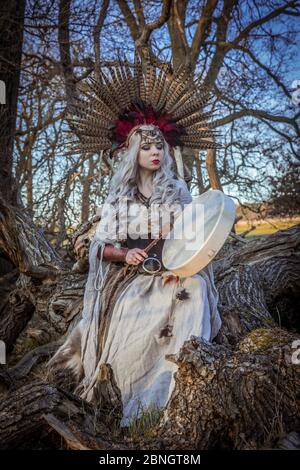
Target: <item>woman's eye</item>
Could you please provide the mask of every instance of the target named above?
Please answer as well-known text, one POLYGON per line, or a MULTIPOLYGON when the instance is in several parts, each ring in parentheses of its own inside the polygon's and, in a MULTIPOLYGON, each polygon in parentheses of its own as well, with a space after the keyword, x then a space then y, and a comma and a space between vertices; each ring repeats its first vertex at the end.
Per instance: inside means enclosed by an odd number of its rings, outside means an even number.
POLYGON ((163 148, 162 145, 157 145, 157 149, 161 150, 163 148))
POLYGON ((143 150, 149 150, 151 148, 147 147, 142 147, 143 150))

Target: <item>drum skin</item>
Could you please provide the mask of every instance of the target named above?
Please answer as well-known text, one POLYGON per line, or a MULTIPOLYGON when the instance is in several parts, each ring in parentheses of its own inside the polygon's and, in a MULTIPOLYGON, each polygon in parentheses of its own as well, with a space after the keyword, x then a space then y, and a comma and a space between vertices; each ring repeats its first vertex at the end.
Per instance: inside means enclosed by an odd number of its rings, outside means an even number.
POLYGON ((224 244, 231 230, 235 220, 236 209, 233 200, 221 191, 217 190, 210 190, 197 197, 189 204, 185 208, 175 221, 174 226, 168 238, 165 239, 162 254, 163 263, 166 269, 181 277, 187 277, 192 276, 200 271, 215 257, 224 244), (185 229, 181 230, 183 225, 185 229), (177 238, 180 233, 180 239, 177 238))

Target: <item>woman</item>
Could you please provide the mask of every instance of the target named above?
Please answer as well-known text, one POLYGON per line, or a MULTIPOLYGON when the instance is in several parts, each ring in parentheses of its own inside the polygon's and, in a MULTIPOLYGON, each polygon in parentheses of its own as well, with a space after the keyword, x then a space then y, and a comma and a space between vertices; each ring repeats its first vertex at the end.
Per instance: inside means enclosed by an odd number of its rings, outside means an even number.
POLYGON ((123 417, 121 425, 128 425, 129 421, 150 405, 165 407, 174 386, 174 373, 177 369, 176 365, 165 360, 165 355, 178 352, 183 342, 193 335, 200 336, 209 341, 215 337, 219 330, 221 322, 217 307, 218 296, 214 283, 211 265, 193 276, 181 279, 164 269, 161 258, 163 239, 148 252, 146 248, 152 240, 148 237, 160 223, 157 233, 161 231, 165 208, 174 207, 175 218, 192 199, 185 183, 176 179, 172 169, 172 158, 169 152, 169 146, 159 128, 154 125, 138 125, 131 130, 121 151, 119 167, 112 180, 105 206, 89 251, 90 269, 85 293, 82 319, 67 341, 50 361, 51 367, 69 367, 76 374, 79 384, 77 391, 85 399, 93 402, 98 366, 108 362, 112 367, 117 384, 121 391, 123 404, 123 417), (147 222, 147 233, 141 233, 140 226, 131 223, 136 213, 130 209, 138 206, 138 212, 155 205, 162 208, 161 218, 147 222), (147 258, 157 258, 157 263, 147 268, 147 258), (127 219, 126 230, 120 228, 126 215, 127 219))

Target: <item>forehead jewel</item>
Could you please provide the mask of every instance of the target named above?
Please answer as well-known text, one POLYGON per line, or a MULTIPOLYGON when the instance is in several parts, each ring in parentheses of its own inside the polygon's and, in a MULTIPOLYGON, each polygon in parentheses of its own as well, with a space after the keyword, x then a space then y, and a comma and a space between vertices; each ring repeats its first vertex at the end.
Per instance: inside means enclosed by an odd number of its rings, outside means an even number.
POLYGON ((151 141, 163 141, 163 135, 159 128, 155 128, 157 129, 137 129, 137 131, 136 132, 140 134, 142 140, 151 141))

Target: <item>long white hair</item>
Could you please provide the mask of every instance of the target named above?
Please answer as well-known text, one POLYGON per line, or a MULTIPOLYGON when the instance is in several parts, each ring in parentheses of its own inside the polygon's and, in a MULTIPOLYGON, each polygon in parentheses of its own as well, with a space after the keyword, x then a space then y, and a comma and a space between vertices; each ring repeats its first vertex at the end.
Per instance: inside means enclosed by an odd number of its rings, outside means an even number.
MULTIPOLYGON (((139 168, 138 163, 138 155, 141 144, 141 134, 134 131, 129 141, 129 146, 118 153, 119 164, 118 168, 111 180, 106 203, 117 205, 120 199, 125 198, 129 201, 133 201, 136 188, 139 168)), ((163 142, 164 154, 160 168, 153 172, 153 190, 150 203, 163 204, 174 204, 179 203, 179 194, 173 169, 173 160, 170 154, 168 144, 163 137, 163 142)), ((151 130, 156 129, 156 126, 149 124, 139 126, 139 129, 146 130, 151 130)))

